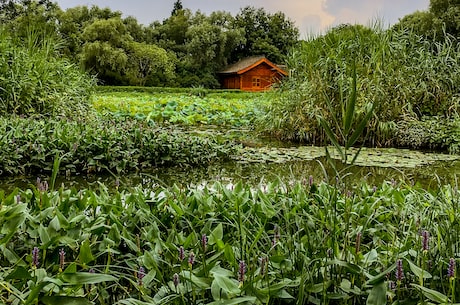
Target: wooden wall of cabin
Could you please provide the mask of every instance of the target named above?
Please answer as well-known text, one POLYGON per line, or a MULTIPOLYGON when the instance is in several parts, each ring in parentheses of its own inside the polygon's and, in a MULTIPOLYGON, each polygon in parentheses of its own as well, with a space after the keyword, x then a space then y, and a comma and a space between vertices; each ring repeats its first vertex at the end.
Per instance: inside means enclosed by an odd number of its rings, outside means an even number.
POLYGON ((230 89, 240 89, 240 76, 238 75, 234 75, 236 76, 225 76, 222 81, 222 84, 223 88, 230 89))
POLYGON ((258 91, 267 90, 273 83, 275 79, 276 81, 277 72, 271 70, 271 67, 265 64, 262 64, 242 74, 242 85, 241 89, 251 91, 258 91))

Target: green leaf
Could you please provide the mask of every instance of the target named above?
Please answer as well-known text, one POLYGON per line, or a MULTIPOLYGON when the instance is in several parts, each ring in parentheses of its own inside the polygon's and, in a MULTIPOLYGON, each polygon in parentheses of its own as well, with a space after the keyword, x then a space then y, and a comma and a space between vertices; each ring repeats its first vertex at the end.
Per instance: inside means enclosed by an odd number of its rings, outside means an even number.
POLYGON ((117 278, 111 275, 105 274, 94 273, 86 272, 77 272, 75 273, 62 273, 61 276, 62 280, 67 283, 75 285, 92 284, 94 284, 104 282, 117 281, 117 278))
POLYGON ((252 296, 247 296, 243 297, 240 297, 229 300, 218 300, 207 304, 210 305, 232 305, 244 303, 253 304, 255 304, 256 300, 256 297, 252 296))
POLYGON ((94 260, 94 258, 91 251, 90 243, 88 239, 86 239, 82 244, 80 248, 79 259, 81 264, 85 265, 90 262, 94 260))
POLYGON ((351 128, 352 123, 355 112, 357 96, 357 78, 356 69, 356 65, 354 62, 353 66, 352 83, 350 96, 346 104, 346 110, 344 124, 344 135, 348 135, 351 128))
POLYGON ((427 279, 432 278, 432 276, 428 271, 424 270, 417 266, 408 259, 405 260, 409 263, 409 264, 411 271, 419 278, 427 279))
POLYGON ((372 289, 367 299, 366 304, 367 305, 385 305, 387 302, 386 291, 387 293, 387 286, 386 282, 383 281, 375 285, 372 289))
POLYGON ((375 103, 373 103, 370 110, 367 112, 365 116, 358 125, 348 140, 345 146, 346 148, 347 149, 353 146, 359 137, 362 133, 368 122, 373 114, 374 109, 375 107, 375 103))
POLYGON ((422 286, 415 284, 411 284, 411 286, 415 287, 421 290, 422 294, 426 297, 430 299, 432 301, 439 303, 449 303, 450 301, 447 296, 439 292, 422 286))
POLYGON ((217 227, 212 231, 210 236, 209 239, 209 244, 212 245, 216 243, 220 240, 222 240, 223 236, 223 228, 222 223, 219 223, 217 227))
POLYGON ((344 159, 344 154, 340 145, 339 144, 335 135, 332 131, 330 127, 323 117, 319 117, 320 124, 323 128, 326 133, 326 134, 334 146, 338 151, 342 159, 344 159))
POLYGON ((46 305, 53 305, 57 304, 64 305, 89 305, 94 304, 94 303, 86 299, 81 297, 61 296, 45 296, 41 298, 41 302, 42 302, 46 305))
POLYGON ((386 278, 387 274, 390 274, 396 267, 396 263, 394 263, 388 268, 382 272, 375 276, 369 275, 371 274, 366 274, 366 275, 369 279, 366 283, 366 285, 370 285, 373 286, 379 283, 384 281, 386 278))
POLYGON ((5 278, 5 280, 18 279, 32 279, 32 277, 27 269, 21 266, 18 266, 5 278))
POLYGON ((229 278, 229 277, 219 275, 216 273, 214 273, 214 279, 211 285, 211 292, 213 296, 214 300, 218 300, 222 298, 222 297, 227 298, 232 298, 236 295, 240 293, 239 284, 237 280, 229 278))

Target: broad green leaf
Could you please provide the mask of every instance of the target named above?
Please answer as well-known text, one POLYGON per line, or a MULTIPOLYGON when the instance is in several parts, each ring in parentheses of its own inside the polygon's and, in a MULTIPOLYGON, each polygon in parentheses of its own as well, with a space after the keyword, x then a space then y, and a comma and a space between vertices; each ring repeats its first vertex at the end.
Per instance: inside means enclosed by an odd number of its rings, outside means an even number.
POLYGON ((408 259, 406 259, 406 260, 409 264, 411 270, 418 278, 422 278, 427 279, 432 278, 432 276, 428 271, 424 270, 417 266, 408 259))
POLYGON ((91 251, 90 243, 88 239, 86 239, 82 244, 80 248, 79 259, 81 264, 85 265, 94 260, 94 257, 91 251))
POLYGON ((85 272, 78 272, 74 273, 62 273, 61 276, 62 280, 67 283, 75 285, 92 284, 94 284, 104 282, 117 281, 117 278, 111 275, 105 274, 85 272))
POLYGON ((388 273, 389 275, 396 267, 396 263, 394 263, 388 268, 382 272, 375 276, 368 274, 365 275, 370 279, 366 282, 366 285, 370 285, 373 286, 385 280, 388 273))
POLYGON ((353 66, 352 83, 350 96, 346 103, 346 110, 344 122, 344 134, 347 135, 349 134, 352 124, 355 112, 357 96, 357 82, 356 65, 354 62, 353 66))
POLYGON ((256 297, 252 296, 243 296, 245 297, 240 297, 228 300, 218 300, 207 304, 210 305, 232 305, 244 303, 255 304, 256 300, 256 297))
POLYGON ((335 135, 328 124, 324 119, 325 118, 320 117, 319 119, 320 123, 329 139, 338 151, 342 159, 344 159, 344 154, 342 149, 338 142, 336 137, 335 135))
POLYGON ((209 244, 212 245, 216 243, 223 238, 223 228, 222 223, 219 223, 215 229, 211 232, 209 239, 209 244))
POLYGON ((210 287, 210 279, 202 277, 198 277, 189 271, 182 271, 181 274, 181 278, 182 278, 187 281, 188 281, 194 285, 202 289, 206 289, 210 287))
POLYGON ((219 300, 222 298, 232 298, 240 293, 239 284, 237 280, 230 278, 226 276, 222 276, 216 273, 215 272, 213 281, 211 285, 211 292, 213 296, 214 300, 219 300))
POLYGON ((41 303, 42 302, 46 305, 57 305, 55 304, 64 305, 90 305, 95 303, 93 302, 92 302, 82 297, 62 296, 45 296, 40 299, 41 303))
POLYGON ((364 130, 368 122, 373 114, 375 106, 375 103, 373 103, 370 110, 369 109, 365 116, 357 126, 345 145, 346 149, 347 149, 353 146, 357 140, 364 130))
POLYGON ((354 274, 357 274, 361 272, 361 268, 358 265, 347 262, 341 260, 335 259, 334 259, 327 262, 328 265, 336 265, 344 267, 348 269, 348 271, 349 271, 354 274))
POLYGON ((450 302, 447 296, 437 291, 421 286, 417 284, 411 284, 411 286, 415 287, 421 290, 422 294, 426 297, 432 301, 439 303, 448 303, 450 302))
POLYGON ((5 280, 18 279, 32 279, 32 277, 28 270, 25 268, 21 266, 18 266, 5 278, 5 280))
POLYGON ((386 282, 383 281, 373 286, 369 295, 366 302, 366 305, 385 305, 387 302, 386 291, 387 293, 387 286, 386 282))
POLYGON ((47 228, 40 224, 40 225, 38 229, 39 237, 40 235, 41 244, 46 247, 49 243, 50 241, 50 237, 47 228))

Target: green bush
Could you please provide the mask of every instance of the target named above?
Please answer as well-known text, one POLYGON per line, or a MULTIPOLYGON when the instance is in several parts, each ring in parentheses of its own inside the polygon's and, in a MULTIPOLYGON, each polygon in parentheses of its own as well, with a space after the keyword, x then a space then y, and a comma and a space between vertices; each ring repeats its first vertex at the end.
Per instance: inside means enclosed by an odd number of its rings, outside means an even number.
POLYGON ((312 37, 295 48, 288 60, 288 65, 291 75, 282 85, 279 91, 274 93, 266 115, 260 118, 259 128, 286 139, 310 142, 321 142, 324 138, 316 117, 320 116, 332 122, 334 117, 340 121, 339 115, 342 111, 340 101, 351 92, 352 67, 356 65, 357 81, 357 116, 362 115, 370 103, 376 103, 378 107, 365 135, 370 143, 382 143, 386 141, 385 132, 379 128, 403 118, 419 119, 423 116, 434 116, 451 117, 456 115, 460 101, 460 89, 456 84, 460 83, 460 47, 447 39, 442 42, 430 42, 409 31, 383 30, 377 26, 370 28, 359 25, 344 25, 330 30, 325 36, 312 37))
POLYGON ((89 108, 89 99, 94 82, 92 78, 80 71, 79 67, 60 57, 58 50, 62 46, 51 38, 34 31, 30 30, 28 37, 23 41, 9 34, 0 27, 0 115, 13 114, 30 116, 31 115, 58 116, 77 116, 83 114, 89 108))
POLYGON ((226 159, 234 151, 230 143, 219 143, 218 140, 190 135, 176 128, 161 128, 147 122, 138 120, 112 116, 99 116, 93 115, 84 120, 71 121, 55 119, 39 120, 32 118, 0 118, 0 175, 8 175, 50 173, 53 168, 53 163, 56 156, 60 159, 61 170, 79 174, 109 171, 119 173, 156 166, 177 165, 185 166, 190 165, 202 165, 218 160, 226 159))

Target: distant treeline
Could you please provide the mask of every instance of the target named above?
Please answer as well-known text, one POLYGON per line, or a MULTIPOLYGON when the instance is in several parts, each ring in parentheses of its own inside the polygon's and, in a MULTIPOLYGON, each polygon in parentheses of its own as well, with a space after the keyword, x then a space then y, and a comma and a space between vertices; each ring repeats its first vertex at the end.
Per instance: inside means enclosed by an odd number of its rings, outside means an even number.
POLYGON ((216 73, 225 66, 247 56, 263 54, 276 63, 283 63, 291 47, 298 42, 299 32, 292 21, 280 12, 272 14, 261 8, 248 7, 242 8, 236 16, 224 11, 213 12, 208 16, 199 11, 195 12, 183 7, 181 1, 175 2, 169 17, 162 21, 154 21, 148 25, 139 24, 135 17, 122 18, 122 12, 94 6, 79 6, 63 10, 55 3, 49 0, 0 0, 0 22, 8 32, 25 38, 30 36, 31 31, 45 33, 59 41, 59 53, 67 57, 74 63, 80 65, 87 71, 97 76, 100 84, 109 85, 125 85, 217 88, 219 84, 216 73))

